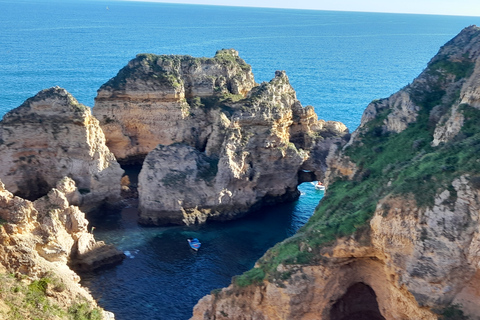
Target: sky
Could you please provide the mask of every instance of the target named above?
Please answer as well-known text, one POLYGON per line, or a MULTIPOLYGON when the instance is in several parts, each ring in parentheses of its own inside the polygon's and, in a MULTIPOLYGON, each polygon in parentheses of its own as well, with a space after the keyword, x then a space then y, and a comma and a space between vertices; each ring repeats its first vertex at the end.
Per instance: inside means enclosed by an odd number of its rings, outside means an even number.
POLYGON ((173 3, 203 4, 212 5, 242 6, 253 7, 264 7, 283 8, 306 9, 323 10, 346 11, 380 12, 403 13, 428 14, 453 15, 474 16, 480 16, 480 0, 333 0, 249 0, 132 0, 136 1, 164 2, 173 3))

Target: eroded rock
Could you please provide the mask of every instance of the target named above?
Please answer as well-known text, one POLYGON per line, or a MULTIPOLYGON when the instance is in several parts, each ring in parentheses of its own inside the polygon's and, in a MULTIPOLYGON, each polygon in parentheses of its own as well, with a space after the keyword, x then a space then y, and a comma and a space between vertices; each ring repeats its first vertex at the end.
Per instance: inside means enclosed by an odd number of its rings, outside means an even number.
POLYGON ((66 90, 56 87, 41 91, 34 97, 27 100, 19 107, 7 113, 0 123, 0 177, 4 182, 8 190, 21 197, 33 200, 45 195, 63 178, 67 176, 73 179, 78 189, 69 191, 69 199, 72 204, 81 206, 86 211, 105 202, 112 203, 118 201, 120 194, 120 181, 123 171, 105 144, 105 137, 96 119, 92 116, 89 108, 78 103, 66 90))

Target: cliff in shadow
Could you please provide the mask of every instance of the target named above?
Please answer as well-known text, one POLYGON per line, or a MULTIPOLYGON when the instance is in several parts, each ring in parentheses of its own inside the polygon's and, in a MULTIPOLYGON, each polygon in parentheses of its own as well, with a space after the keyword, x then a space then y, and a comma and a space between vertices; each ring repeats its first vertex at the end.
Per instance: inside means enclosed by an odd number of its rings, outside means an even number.
POLYGON ((258 261, 253 269, 234 279, 232 285, 203 298, 195 307, 193 319, 449 319, 475 319, 480 313, 479 293, 480 279, 480 159, 480 28, 471 25, 444 46, 416 80, 389 98, 371 102, 364 113, 361 124, 344 147, 335 146, 327 158, 326 195, 307 224, 294 236, 273 247, 258 261))

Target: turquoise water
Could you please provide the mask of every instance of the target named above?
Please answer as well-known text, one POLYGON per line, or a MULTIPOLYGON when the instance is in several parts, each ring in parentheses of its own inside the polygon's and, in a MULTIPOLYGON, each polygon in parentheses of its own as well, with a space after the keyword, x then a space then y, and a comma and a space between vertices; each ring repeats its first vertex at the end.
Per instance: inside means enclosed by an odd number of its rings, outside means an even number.
MULTIPOLYGON (((93 1, 0 0, 0 115, 16 107, 42 89, 57 85, 65 88, 84 104, 92 106, 96 90, 138 53, 145 52, 160 54, 188 54, 194 56, 213 56, 217 49, 235 48, 252 67, 257 82, 269 81, 277 70, 285 70, 303 105, 312 105, 322 119, 343 121, 352 130, 358 126, 362 112, 370 100, 389 96, 410 82, 418 75, 441 46, 468 25, 480 23, 480 18, 413 15, 222 7, 133 2, 93 1)), ((232 276, 248 270, 267 249, 292 234, 307 221, 322 196, 310 183, 300 186, 303 195, 296 202, 265 209, 244 219, 225 223, 211 223, 197 227, 144 228, 137 226, 135 202, 131 202, 127 208, 92 220, 97 238, 115 244, 129 256, 121 265, 84 276, 84 283, 103 307, 116 313, 117 320, 156 319, 188 319, 197 300, 214 289, 228 285, 232 276), (189 237, 198 237, 203 244, 199 253, 191 252, 185 240, 189 237)))
POLYGON ((301 195, 298 201, 265 209, 238 221, 209 223, 201 226, 187 227, 158 227, 142 228, 135 223, 137 213, 134 202, 121 212, 104 217, 90 220, 96 227, 95 234, 97 239, 116 244, 118 248, 127 254, 126 260, 115 268, 82 275, 83 284, 90 288, 93 295, 103 307, 116 313, 116 319, 188 319, 197 301, 212 290, 229 285, 232 277, 252 268, 254 263, 270 247, 295 233, 308 219, 323 195, 323 191, 317 191, 311 183, 305 183, 300 186, 301 195), (203 244, 197 253, 189 248, 187 238, 198 238, 203 244))

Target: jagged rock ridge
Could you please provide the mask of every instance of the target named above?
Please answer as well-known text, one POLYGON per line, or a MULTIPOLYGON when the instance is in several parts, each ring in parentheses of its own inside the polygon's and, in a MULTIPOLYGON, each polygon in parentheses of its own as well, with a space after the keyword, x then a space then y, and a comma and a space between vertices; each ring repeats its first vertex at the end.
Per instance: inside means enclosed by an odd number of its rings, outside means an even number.
POLYGON ((118 74, 99 89, 92 113, 98 118, 107 138, 107 144, 119 161, 126 163, 141 162, 149 152, 159 144, 168 145, 177 142, 185 143, 200 149, 204 148, 207 140, 212 131, 211 125, 212 117, 208 108, 203 108, 204 104, 212 103, 217 97, 237 99, 246 95, 255 85, 251 67, 240 58, 235 50, 219 50, 213 58, 195 58, 187 56, 140 54, 128 63, 118 74))
MULTIPOLYGON (((148 154, 139 177, 140 222, 150 224, 164 224, 168 223, 183 224, 203 223, 208 219, 224 220, 236 218, 254 209, 266 204, 292 200, 298 196, 299 173, 307 166, 307 160, 313 161, 310 157, 310 149, 322 144, 326 149, 346 131, 345 126, 335 123, 327 123, 318 120, 311 107, 304 109, 298 101, 285 73, 278 72, 273 80, 253 89, 246 98, 235 102, 224 102, 223 108, 216 110, 217 122, 213 123, 213 129, 204 152, 186 144, 160 145, 148 154), (323 139, 322 134, 333 136, 333 139, 323 139)), ((323 171, 317 169, 319 177, 323 171)))
MULTIPOLYGON (((5 189, 4 185, 0 181, 0 275, 4 281, 4 274, 12 274, 21 282, 16 287, 14 296, 9 292, 2 292, 2 300, 8 303, 7 307, 2 309, 0 314, 11 316, 35 317, 35 309, 42 308, 41 316, 52 317, 49 311, 54 304, 66 311, 87 302, 87 309, 98 308, 90 293, 79 285, 80 278, 69 266, 79 270, 92 270, 105 265, 121 262, 125 255, 113 247, 102 242, 96 242, 92 234, 87 231, 88 222, 85 218, 85 214, 76 207, 69 204, 67 196, 76 190, 74 181, 66 177, 46 195, 33 202, 17 197, 5 189), (37 290, 34 295, 22 291, 21 286, 26 282, 29 286, 29 291, 37 290), (23 293, 27 302, 21 303, 23 293), (31 303, 37 303, 34 308, 30 308, 31 303), (14 308, 25 308, 19 311, 14 308)), ((67 312, 55 310, 56 319, 67 319, 67 312)), ((103 316, 113 319, 113 314, 109 313, 103 316)))
POLYGON ((326 157, 332 144, 338 143, 348 131, 342 123, 319 120, 312 107, 302 107, 285 73, 278 70, 271 82, 256 85, 250 68, 234 50, 221 50, 212 58, 194 58, 187 56, 167 56, 139 55, 98 91, 94 112, 100 119, 109 145, 117 156, 127 162, 141 158, 147 153, 139 178, 140 222, 146 224, 184 224, 201 223, 209 219, 223 220, 236 218, 263 205, 295 199, 298 195, 297 184, 322 178, 326 167, 326 157))
POLYGON ((328 156, 327 193, 309 222, 293 237, 272 248, 257 263, 254 269, 235 279, 230 287, 203 298, 195 308, 193 319, 318 319, 331 320, 356 318, 381 319, 435 319, 454 314, 456 319, 479 316, 480 312, 479 294, 480 230, 480 166, 478 160, 480 149, 480 105, 478 100, 480 65, 480 28, 471 25, 447 43, 430 62, 424 72, 411 84, 389 98, 372 102, 363 114, 361 126, 353 133, 348 144, 328 156))
POLYGON ((91 114, 90 108, 80 104, 64 89, 57 87, 41 91, 35 96, 27 100, 19 107, 7 113, 0 123, 0 177, 8 189, 15 194, 31 200, 34 200, 48 193, 63 177, 67 176, 75 180, 78 190, 69 197, 72 204, 78 205, 87 210, 97 207, 104 202, 111 203, 118 201, 120 194, 120 181, 123 171, 105 144, 105 137, 97 121, 91 114))

